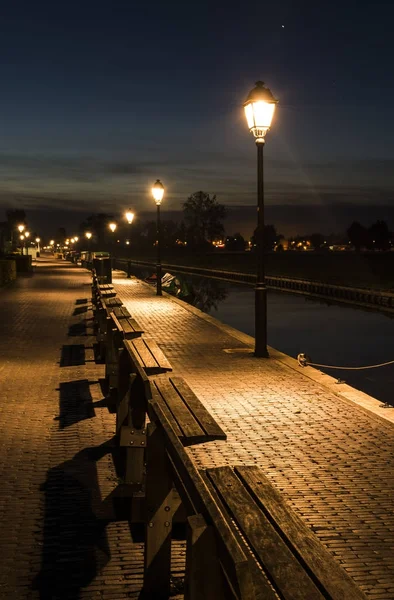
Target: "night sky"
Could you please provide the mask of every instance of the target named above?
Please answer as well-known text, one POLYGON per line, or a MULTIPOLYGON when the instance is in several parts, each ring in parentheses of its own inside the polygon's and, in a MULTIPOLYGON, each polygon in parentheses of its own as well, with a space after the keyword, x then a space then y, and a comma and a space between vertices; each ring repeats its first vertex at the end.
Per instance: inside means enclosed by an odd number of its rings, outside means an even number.
POLYGON ((266 145, 266 204, 331 206, 345 202, 357 205, 394 205, 394 34, 394 7, 392 2, 282 2, 217 2, 140 1, 20 2, 16 0, 2 5, 0 24, 1 127, 0 142, 0 207, 18 207, 41 216, 50 207, 54 221, 57 209, 82 212, 119 211, 131 205, 139 213, 153 206, 149 188, 157 177, 167 186, 164 209, 176 211, 189 194, 200 189, 217 194, 218 200, 228 206, 255 205, 256 156, 253 139, 246 126, 241 104, 256 80, 262 79, 280 101, 266 145))

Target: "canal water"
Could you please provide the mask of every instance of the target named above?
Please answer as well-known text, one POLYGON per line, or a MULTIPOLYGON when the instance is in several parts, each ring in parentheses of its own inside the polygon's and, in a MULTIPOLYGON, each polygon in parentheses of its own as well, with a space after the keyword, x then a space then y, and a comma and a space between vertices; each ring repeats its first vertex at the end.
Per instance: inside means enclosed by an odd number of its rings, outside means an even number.
MULTIPOLYGON (((268 344, 288 355, 296 358, 299 353, 307 354, 312 362, 330 365, 355 367, 376 364, 394 360, 394 319, 383 314, 337 304, 317 301, 299 295, 268 291, 268 344)), ((177 274, 184 299, 222 322, 254 337, 254 290, 252 286, 229 283, 207 278, 193 277, 177 274)), ((320 368, 324 372, 357 388, 384 402, 394 406, 394 364, 386 367, 359 371, 351 371, 320 368)), ((149 273, 140 271, 137 276, 146 277, 149 273)))

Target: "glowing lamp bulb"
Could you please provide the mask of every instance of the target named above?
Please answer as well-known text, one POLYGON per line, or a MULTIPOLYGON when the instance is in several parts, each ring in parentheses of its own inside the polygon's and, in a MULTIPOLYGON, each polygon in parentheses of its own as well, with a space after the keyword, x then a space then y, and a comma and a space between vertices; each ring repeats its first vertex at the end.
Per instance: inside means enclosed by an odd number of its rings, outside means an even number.
POLYGON ((152 194, 155 201, 158 206, 161 204, 163 198, 164 192, 164 187, 160 180, 157 180, 153 186, 152 189, 152 194))
POLYGON ((244 104, 244 109, 249 129, 253 133, 257 143, 264 143, 264 139, 267 132, 270 128, 276 105, 279 102, 274 97, 269 89, 264 87, 264 82, 258 81, 255 88, 251 90, 244 104))

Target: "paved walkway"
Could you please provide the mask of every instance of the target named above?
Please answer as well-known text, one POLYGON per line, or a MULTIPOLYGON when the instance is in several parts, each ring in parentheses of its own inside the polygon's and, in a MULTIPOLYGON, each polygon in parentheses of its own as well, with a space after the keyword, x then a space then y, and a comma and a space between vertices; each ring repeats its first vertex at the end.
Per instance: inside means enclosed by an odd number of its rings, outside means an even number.
POLYGON ((176 371, 184 377, 229 436, 227 442, 212 442, 189 450, 200 467, 231 465, 256 465, 262 468, 273 483, 368 596, 375 599, 394 599, 394 424, 337 395, 327 387, 309 378, 289 360, 274 351, 270 360, 257 359, 249 352, 250 340, 202 313, 168 296, 159 299, 147 284, 119 276, 113 279, 118 295, 147 333, 155 338, 176 371))
MULTIPOLYGON (((0 599, 109 599, 137 598, 142 579, 142 545, 132 536, 126 521, 113 521, 103 500, 117 486, 109 442, 114 432, 114 416, 107 409, 100 383, 104 367, 93 362, 89 273, 70 264, 42 259, 33 277, 21 278, 16 283, 0 291, 0 532, 0 599)), ((120 277, 114 280, 119 296, 149 334, 155 337, 176 370, 183 375, 228 434, 228 441, 211 443, 189 450, 201 467, 239 464, 260 466, 306 522, 371 599, 394 599, 393 425, 336 395, 331 391, 285 363, 279 355, 269 360, 257 360, 248 353, 248 339, 170 297, 157 298, 148 285, 120 277)), ((183 564, 182 545, 176 545, 174 574, 180 574, 183 564)))
MULTIPOLYGON (((138 597, 142 582, 143 546, 139 541, 133 541, 127 521, 109 521, 113 516, 103 501, 117 485, 109 442, 114 434, 114 415, 108 411, 100 383, 104 367, 94 362, 93 350, 90 273, 65 262, 41 259, 33 276, 19 278, 16 283, 0 290, 0 600, 34 599, 55 600, 97 599, 110 600, 138 597)), ((174 566, 174 571, 183 568, 182 549, 175 553, 180 564, 174 566)))

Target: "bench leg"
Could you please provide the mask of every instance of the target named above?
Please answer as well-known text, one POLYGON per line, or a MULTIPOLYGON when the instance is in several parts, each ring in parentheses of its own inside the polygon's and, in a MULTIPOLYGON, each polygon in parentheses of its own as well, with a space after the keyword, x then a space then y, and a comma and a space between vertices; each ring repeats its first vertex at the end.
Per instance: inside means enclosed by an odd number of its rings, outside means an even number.
POLYGON ((161 434, 154 423, 149 423, 148 428, 147 457, 146 469, 147 473, 146 482, 146 515, 147 521, 146 526, 144 564, 144 592, 147 598, 168 599, 170 592, 171 558, 171 541, 172 519, 180 503, 180 498, 173 488, 169 470, 168 460, 161 434))
POLYGON ((184 600, 220 600, 234 596, 228 594, 228 588, 217 556, 216 545, 213 528, 207 525, 204 518, 201 514, 188 517, 186 561, 185 589, 184 600))

